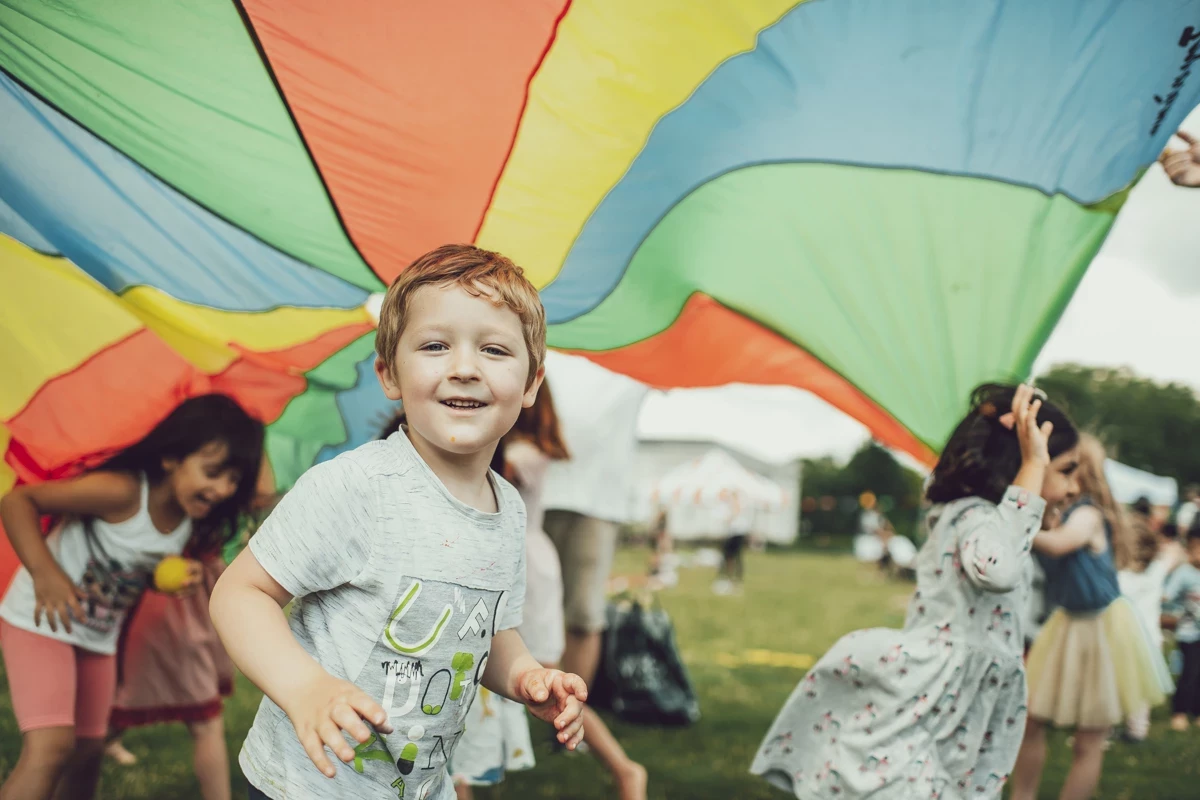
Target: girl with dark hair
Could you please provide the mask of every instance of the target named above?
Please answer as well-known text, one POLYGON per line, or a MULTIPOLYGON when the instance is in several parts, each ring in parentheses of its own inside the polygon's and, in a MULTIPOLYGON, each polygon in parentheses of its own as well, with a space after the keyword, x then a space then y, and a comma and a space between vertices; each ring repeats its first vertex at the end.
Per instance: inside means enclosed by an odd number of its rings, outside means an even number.
POLYGON ((1056 608, 1035 639, 1028 658, 1029 716, 1013 782, 1013 800, 1032 800, 1036 795, 1046 754, 1046 725, 1076 728, 1072 766, 1059 796, 1065 800, 1084 800, 1093 797, 1101 775, 1105 744, 1113 725, 1163 702, 1172 688, 1167 666, 1133 604, 1120 593, 1116 564, 1126 565, 1133 557, 1133 534, 1121 508, 1113 498, 1104 473, 1105 451, 1099 440, 1087 435, 1081 440, 1078 477, 1081 493, 1079 500, 1068 512, 1061 526, 1037 535, 1032 542, 1046 575, 1046 604, 1056 608))
MULTIPOLYGON (((233 693, 234 668, 213 627, 208 607, 212 589, 227 565, 220 547, 211 547, 205 552, 188 550, 203 569, 194 588, 180 593, 148 588, 128 617, 118 644, 118 685, 111 713, 105 753, 123 766, 132 766, 138 759, 124 747, 121 737, 126 729, 170 722, 183 722, 193 742, 193 767, 203 800, 227 800, 231 797, 230 772, 223 720, 224 699, 233 693)), ((250 517, 244 518, 238 537, 245 536, 255 520, 263 517, 276 497, 273 473, 265 456, 261 465, 250 517)))
POLYGON ((1029 388, 988 385, 974 392, 969 413, 954 431, 932 475, 927 497, 933 503, 924 520, 929 535, 916 561, 917 585, 904 630, 876 629, 851 633, 835 644, 798 685, 760 747, 751 771, 799 798, 1000 797, 1020 746, 1026 712, 1022 620, 1032 575, 1031 542, 1044 518, 1074 496, 1077 432, 1068 417, 1029 388))
MULTIPOLYGON (((14 709, 23 737, 21 755, 0 792, 4 797, 47 798, 57 789, 60 797, 89 798, 94 794, 117 675, 115 654, 123 619, 150 582, 159 560, 185 552, 194 557, 218 550, 249 506, 258 476, 264 428, 230 398, 215 394, 196 397, 182 403, 142 439, 85 474, 72 479, 18 487, 0 500, 0 519, 22 564, 0 606, 0 637, 14 709), (51 515, 61 519, 46 538, 41 535, 40 518, 51 515)), ((203 566, 193 559, 184 589, 192 588, 202 580, 203 566)))

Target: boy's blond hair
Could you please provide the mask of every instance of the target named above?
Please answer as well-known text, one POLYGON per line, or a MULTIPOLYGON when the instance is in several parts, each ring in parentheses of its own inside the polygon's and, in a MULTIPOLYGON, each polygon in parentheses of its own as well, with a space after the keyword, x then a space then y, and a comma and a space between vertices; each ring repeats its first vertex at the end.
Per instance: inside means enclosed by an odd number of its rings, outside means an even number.
POLYGON ((376 353, 391 369, 413 295, 420 287, 456 285, 474 296, 488 299, 499 307, 507 307, 519 317, 530 361, 527 387, 532 384, 545 359, 546 320, 545 311, 536 289, 525 277, 522 269, 502 255, 470 245, 453 244, 442 246, 420 257, 401 273, 388 290, 381 308, 376 339, 376 353))

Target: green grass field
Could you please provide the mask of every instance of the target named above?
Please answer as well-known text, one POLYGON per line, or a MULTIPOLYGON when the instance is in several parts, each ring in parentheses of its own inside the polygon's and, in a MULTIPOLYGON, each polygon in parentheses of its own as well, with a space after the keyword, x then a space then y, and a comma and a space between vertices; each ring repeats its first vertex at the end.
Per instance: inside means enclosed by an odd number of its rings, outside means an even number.
MULTIPOLYGON (((614 724, 614 729, 631 754, 649 768, 651 798, 781 798, 786 796, 746 773, 751 759, 770 721, 803 673, 806 657, 817 657, 843 633, 858 627, 901 625, 910 586, 884 581, 874 569, 859 566, 848 557, 807 553, 749 554, 746 591, 740 596, 715 596, 710 593, 711 570, 683 570, 680 586, 660 595, 675 622, 679 642, 700 696, 703 719, 691 728, 666 730, 614 724)), ((1161 709, 1149 742, 1136 746, 1116 744, 1108 754, 1100 797, 1108 799, 1165 800, 1200 797, 1200 730, 1188 736, 1167 731, 1161 709)), ((106 765, 101 795, 108 798, 199 798, 190 767, 190 747, 185 729, 175 724, 129 732, 125 743, 142 759, 138 766, 127 769, 106 765)), ((539 766, 531 772, 511 774, 503 785, 477 794, 483 800, 527 798, 612 798, 605 773, 586 755, 551 754, 549 729, 535 722, 539 766)), ((243 679, 227 708, 228 741, 232 760, 257 708, 258 693, 243 679)), ((19 739, 6 691, 0 698, 0 775, 7 774, 19 751, 19 739)), ((1053 736, 1041 797, 1054 799, 1070 761, 1064 734, 1053 736)), ((621 552, 617 572, 642 574, 643 552, 621 552)), ((245 783, 235 768, 235 797, 245 797, 245 783)))

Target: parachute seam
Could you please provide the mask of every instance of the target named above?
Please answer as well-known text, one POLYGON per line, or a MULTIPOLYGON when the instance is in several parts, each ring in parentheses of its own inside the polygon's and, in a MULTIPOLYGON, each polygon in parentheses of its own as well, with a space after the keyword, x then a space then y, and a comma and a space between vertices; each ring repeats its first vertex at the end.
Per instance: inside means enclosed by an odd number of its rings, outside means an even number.
MULTIPOLYGON (((275 245, 201 201, 137 160, 132 156, 116 146, 68 113, 64 109, 1 65, 0 72, 27 93, 60 115, 65 119, 163 185, 222 222, 243 233, 262 245, 289 258, 297 264, 340 282, 361 292, 369 294, 370 290, 325 270, 289 251, 275 245)), ((293 304, 281 304, 270 309, 288 306, 293 304)), ((58 253, 60 257, 70 260, 68 256, 58 253)), ((130 286, 151 284, 131 283, 130 286)), ((368 270, 378 278, 368 265, 368 270)), ((322 308, 330 306, 312 306, 322 308)))
POLYGON ((473 242, 477 241, 490 211, 497 191, 510 163, 523 124, 531 93, 532 82, 538 74, 557 39, 557 33, 562 22, 572 5, 572 0, 567 0, 554 21, 550 36, 537 60, 526 81, 524 95, 510 143, 489 193, 488 198, 472 237, 473 242))
MULTIPOLYGON (((566 317, 552 317, 548 311, 548 323, 555 325, 568 323, 594 310, 608 297, 624 277, 637 253, 662 222, 674 209, 698 190, 728 175, 744 170, 769 166, 792 165, 823 165, 861 168, 870 170, 900 171, 974 180, 1036 191, 1048 199, 1061 196, 1085 209, 1110 213, 1115 219, 1115 214, 1096 208, 1103 201, 1124 191, 1124 187, 1098 200, 1086 203, 1063 191, 1049 192, 1035 185, 1001 179, 991 176, 922 168, 909 165, 877 164, 849 161, 810 159, 783 159, 748 162, 720 171, 691 186, 662 212, 632 249, 630 256, 598 300, 589 301, 590 305, 566 317)), ((543 295, 564 277, 565 261, 564 267, 541 291, 543 295)), ((589 222, 599 206, 589 216, 589 222)), ((577 237, 571 249, 579 242, 577 237)))
POLYGON ((315 175, 323 190, 332 211, 345 238, 368 271, 383 285, 387 285, 365 256, 359 247, 343 217, 331 190, 320 168, 318 161, 288 100, 287 95, 279 81, 263 44, 258 36, 252 20, 244 6, 242 0, 234 0, 234 5, 237 9, 247 33, 257 52, 263 67, 274 87, 282 105, 287 113, 299 140, 305 151, 315 175))
MULTIPOLYGON (((699 296, 705 298, 714 304, 746 320, 810 356, 888 417, 912 437, 914 441, 926 447, 936 456, 940 449, 934 446, 903 423, 884 405, 868 392, 857 385, 800 341, 794 340, 772 326, 762 321, 754 315, 734 306, 727 304, 696 288, 687 297, 677 312, 662 329, 615 348, 596 350, 569 347, 565 348, 556 347, 552 348, 564 352, 604 354, 617 352, 650 340, 665 333, 676 324, 683 315, 692 298, 699 296)), ((806 390, 819 397, 814 391, 806 390)))
POLYGON ((58 380, 76 373, 101 356, 131 340, 140 334, 146 333, 162 340, 148 328, 143 325, 119 339, 108 344, 89 355, 82 361, 70 368, 45 378, 29 398, 6 420, 0 420, 0 424, 7 425, 27 411, 44 391, 53 383, 58 380))

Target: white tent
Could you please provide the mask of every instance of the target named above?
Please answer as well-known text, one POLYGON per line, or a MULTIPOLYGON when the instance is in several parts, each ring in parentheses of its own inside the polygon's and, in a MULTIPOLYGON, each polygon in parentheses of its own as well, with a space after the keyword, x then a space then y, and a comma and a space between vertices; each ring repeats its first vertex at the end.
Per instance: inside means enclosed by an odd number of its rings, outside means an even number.
POLYGON ((719 539, 730 534, 735 519, 744 520, 751 531, 772 538, 770 526, 755 525, 755 518, 760 514, 781 510, 788 502, 788 491, 776 483, 746 468, 724 450, 714 449, 702 456, 680 465, 663 476, 655 486, 652 495, 653 504, 667 512, 668 530, 676 540, 719 539))
POLYGON ((1147 497, 1153 506, 1174 507, 1178 498, 1178 486, 1174 478, 1160 476, 1108 459, 1105 464, 1105 474, 1115 499, 1120 503, 1131 504, 1141 497, 1147 497))

